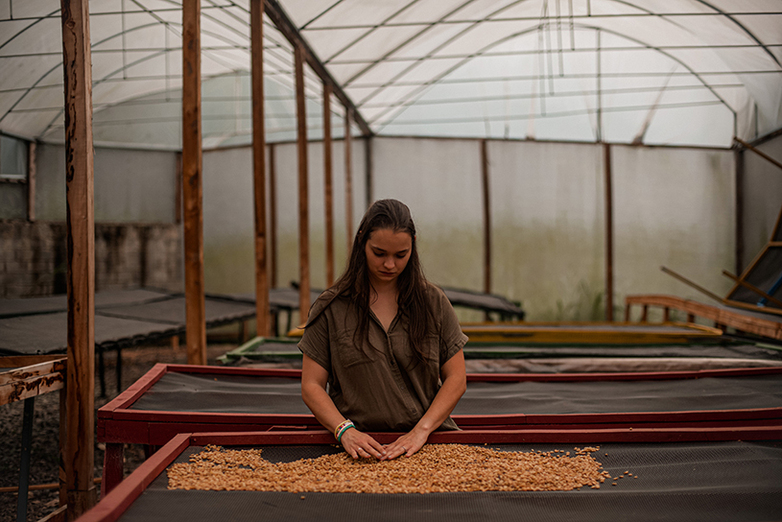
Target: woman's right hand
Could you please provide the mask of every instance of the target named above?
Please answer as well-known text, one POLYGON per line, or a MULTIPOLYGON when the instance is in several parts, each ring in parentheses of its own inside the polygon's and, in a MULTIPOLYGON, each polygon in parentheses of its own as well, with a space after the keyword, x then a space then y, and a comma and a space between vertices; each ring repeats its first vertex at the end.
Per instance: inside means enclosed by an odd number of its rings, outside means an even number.
POLYGON ((341 442, 346 452, 354 459, 363 458, 368 458, 373 457, 379 460, 386 455, 385 448, 373 438, 369 435, 354 428, 350 428, 341 436, 341 442))

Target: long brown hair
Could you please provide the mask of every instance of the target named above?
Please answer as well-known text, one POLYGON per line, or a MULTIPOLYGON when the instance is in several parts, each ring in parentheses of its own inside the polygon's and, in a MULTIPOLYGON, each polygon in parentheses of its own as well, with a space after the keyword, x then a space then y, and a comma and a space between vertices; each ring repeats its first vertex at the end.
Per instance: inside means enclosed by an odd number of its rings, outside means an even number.
POLYGON ((364 346, 362 340, 368 341, 369 316, 371 293, 371 288, 365 246, 373 231, 383 229, 407 233, 411 236, 412 244, 410 257, 405 268, 397 280, 397 303, 401 313, 408 318, 408 338, 418 361, 423 361, 426 355, 424 351, 424 340, 432 323, 431 316, 426 297, 427 283, 419 258, 416 243, 416 229, 409 208, 400 201, 393 199, 382 199, 372 204, 363 217, 353 243, 346 270, 335 284, 336 294, 349 298, 357 310, 358 318, 358 327, 353 336, 357 346, 364 346))

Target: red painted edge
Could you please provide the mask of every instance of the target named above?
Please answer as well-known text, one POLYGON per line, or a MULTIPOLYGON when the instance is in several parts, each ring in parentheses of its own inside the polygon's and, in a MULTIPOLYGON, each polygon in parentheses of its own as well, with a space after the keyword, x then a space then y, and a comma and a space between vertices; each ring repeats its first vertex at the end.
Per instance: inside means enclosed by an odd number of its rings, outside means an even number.
POLYGON ((710 369, 690 371, 640 372, 615 372, 540 374, 531 373, 523 374, 493 373, 472 373, 467 375, 468 382, 524 382, 531 381, 568 382, 591 381, 626 381, 663 380, 693 379, 711 377, 736 377, 762 375, 772 375, 782 373, 782 367, 759 367, 755 368, 744 368, 710 369))
POLYGON ((210 373, 215 373, 227 375, 236 375, 265 376, 274 377, 301 378, 301 369, 269 369, 253 368, 231 367, 204 365, 168 364, 168 372, 191 373, 197 374, 210 373))
POLYGON ((111 417, 114 411, 126 409, 136 401, 160 379, 168 371, 169 365, 162 363, 157 363, 145 374, 111 401, 98 410, 98 419, 111 417))
MULTIPOLYGON (((432 444, 443 443, 482 444, 486 445, 555 443, 560 444, 587 444, 657 442, 700 442, 778 440, 782 439, 782 426, 753 426, 755 427, 654 429, 646 428, 601 429, 572 431, 552 430, 537 430, 517 431, 509 430, 453 431, 432 433, 427 442, 432 444)), ((178 435, 154 454, 81 518, 78 522, 115 522, 146 488, 189 446, 203 446, 210 444, 225 446, 337 444, 332 434, 324 430, 303 432, 183 433, 178 435)), ((373 437, 381 443, 389 443, 399 437, 400 433, 372 433, 373 437)))
POLYGON ((79 522, 112 522, 117 520, 156 478, 170 464, 190 445, 190 434, 184 433, 176 436, 163 447, 144 462, 129 476, 119 484, 95 506, 79 518, 79 522))

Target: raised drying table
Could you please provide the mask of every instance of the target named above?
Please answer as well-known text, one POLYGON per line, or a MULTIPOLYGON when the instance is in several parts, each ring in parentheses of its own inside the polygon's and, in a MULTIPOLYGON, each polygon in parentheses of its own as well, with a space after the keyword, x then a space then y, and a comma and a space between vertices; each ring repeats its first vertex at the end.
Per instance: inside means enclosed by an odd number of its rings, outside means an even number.
MULTIPOLYGON (((618 481, 617 485, 571 491, 492 491, 457 493, 401 494, 169 490, 165 471, 172 463, 185 461, 208 444, 240 449, 261 448, 265 459, 275 462, 312 458, 338 451, 330 434, 324 431, 301 433, 185 433, 177 435, 79 520, 83 522, 122 522, 187 520, 193 522, 220 520, 285 522, 319 520, 324 522, 350 520, 453 522, 489 519, 499 521, 534 520, 573 520, 602 522, 608 520, 766 521, 782 519, 782 429, 773 427, 655 430, 655 442, 637 443, 641 430, 619 429, 581 432, 562 441, 562 432, 477 431, 435 432, 428 442, 488 445, 499 451, 571 451, 573 440, 601 446, 595 457, 613 477, 631 469, 638 479, 618 481)), ((388 443, 399 434, 375 434, 380 443, 388 443)))
MULTIPOLYGON (((782 367, 682 372, 531 374, 469 374, 466 392, 453 413, 454 420, 465 430, 486 428, 532 430, 546 428, 566 433, 587 429, 628 428, 689 428, 734 427, 782 424, 782 367)), ((221 431, 318 430, 320 426, 300 398, 300 371, 158 364, 128 389, 98 411, 97 440, 106 444, 103 489, 109 492, 122 478, 122 453, 125 442, 160 447, 178 433, 201 431, 221 431)))

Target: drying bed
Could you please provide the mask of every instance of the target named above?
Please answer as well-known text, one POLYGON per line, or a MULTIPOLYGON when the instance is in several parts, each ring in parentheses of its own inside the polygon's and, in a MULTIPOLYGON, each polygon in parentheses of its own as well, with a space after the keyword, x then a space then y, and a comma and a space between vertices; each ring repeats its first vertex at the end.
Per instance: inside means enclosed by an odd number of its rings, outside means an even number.
MULTIPOLYGON (((212 444, 234 449, 260 448, 265 459, 277 462, 316 457, 337 451, 328 432, 287 433, 179 434, 150 458, 80 520, 84 522, 189 520, 278 521, 311 520, 445 521, 478 520, 632 520, 749 521, 776 520, 782 518, 782 431, 779 427, 711 429, 712 441, 692 442, 693 433, 687 430, 669 430, 658 442, 636 443, 628 430, 599 430, 583 433, 584 442, 600 446, 594 456, 614 478, 629 470, 637 479, 623 478, 614 486, 607 481, 598 489, 534 492, 527 491, 412 494, 302 493, 244 491, 167 490, 166 468, 175 462, 186 462, 189 456, 212 444)), ((574 446, 567 442, 529 443, 529 433, 512 431, 437 432, 430 437, 429 443, 481 444, 502 451, 574 451, 574 446)), ((392 441, 396 434, 375 434, 383 444, 392 441)))
MULTIPOLYGON (((572 433, 573 440, 578 440, 577 430, 619 428, 636 430, 636 440, 642 440, 639 428, 683 428, 738 427, 782 424, 782 367, 684 372, 578 374, 469 374, 467 392, 454 410, 453 419, 465 430, 486 429, 522 430, 551 429, 572 433)), ((121 478, 123 443, 133 443, 160 447, 178 433, 202 431, 222 431, 319 430, 320 426, 300 398, 300 371, 158 364, 123 393, 98 411, 97 441, 105 443, 104 487, 110 490, 121 478)))

